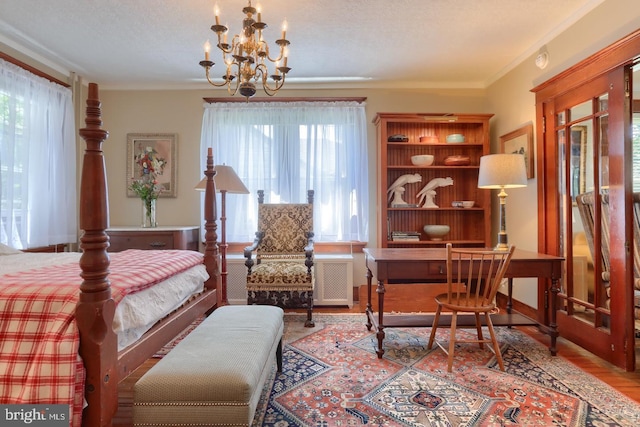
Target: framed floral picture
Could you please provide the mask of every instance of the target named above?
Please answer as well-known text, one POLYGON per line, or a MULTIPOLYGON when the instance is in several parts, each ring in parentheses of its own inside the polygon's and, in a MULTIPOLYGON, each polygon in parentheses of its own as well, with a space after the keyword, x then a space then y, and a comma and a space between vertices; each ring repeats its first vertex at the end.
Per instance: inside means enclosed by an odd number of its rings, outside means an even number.
POLYGON ((130 133, 127 137, 127 171, 127 197, 143 197, 140 193, 141 189, 148 188, 156 193, 154 197, 177 197, 177 134, 164 134, 158 133, 152 134, 130 133))
POLYGON ((511 154, 522 154, 525 160, 526 170, 528 179, 534 178, 535 174, 535 168, 533 140, 533 125, 529 123, 507 134, 500 136, 501 152, 511 154))

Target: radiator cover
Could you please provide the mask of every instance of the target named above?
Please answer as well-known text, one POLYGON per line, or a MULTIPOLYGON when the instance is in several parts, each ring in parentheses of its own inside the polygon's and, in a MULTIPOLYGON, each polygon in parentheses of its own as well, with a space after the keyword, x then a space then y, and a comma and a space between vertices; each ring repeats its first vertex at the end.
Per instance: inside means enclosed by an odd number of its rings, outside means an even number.
MULTIPOLYGON (((314 306, 353 306, 353 256, 348 254, 320 254, 314 256, 314 263, 316 282, 314 294, 314 306)), ((245 258, 241 255, 227 255, 227 295, 230 304, 246 304, 246 273, 245 258)))

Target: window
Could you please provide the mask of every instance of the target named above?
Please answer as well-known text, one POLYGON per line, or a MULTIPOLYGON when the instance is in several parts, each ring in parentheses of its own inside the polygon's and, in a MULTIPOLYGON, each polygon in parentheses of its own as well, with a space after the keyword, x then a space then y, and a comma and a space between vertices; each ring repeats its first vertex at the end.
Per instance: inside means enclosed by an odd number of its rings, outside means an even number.
POLYGON ((305 203, 307 190, 314 189, 314 229, 316 241, 368 241, 368 197, 369 187, 366 124, 364 104, 354 102, 229 103, 206 104, 203 121, 201 148, 202 166, 206 161, 207 147, 213 147, 214 163, 232 166, 249 191, 250 195, 227 194, 226 199, 226 241, 252 241, 257 227, 257 190, 265 190, 265 203, 305 203))
POLYGON ((0 60, 0 242, 19 249, 73 242, 77 240, 76 164, 75 128, 71 90, 37 76, 11 63, 0 60))

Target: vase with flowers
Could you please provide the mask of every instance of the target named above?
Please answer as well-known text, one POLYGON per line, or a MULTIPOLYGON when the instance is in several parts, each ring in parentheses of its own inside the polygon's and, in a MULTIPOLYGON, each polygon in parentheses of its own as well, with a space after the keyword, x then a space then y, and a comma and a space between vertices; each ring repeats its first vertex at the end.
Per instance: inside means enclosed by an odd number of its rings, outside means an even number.
POLYGON ((135 158, 136 163, 139 167, 138 178, 132 178, 132 182, 129 187, 142 201, 142 227, 157 227, 156 212, 156 203, 159 196, 163 190, 163 186, 159 183, 157 177, 163 173, 166 162, 164 158, 159 157, 158 152, 152 147, 144 147, 135 158))

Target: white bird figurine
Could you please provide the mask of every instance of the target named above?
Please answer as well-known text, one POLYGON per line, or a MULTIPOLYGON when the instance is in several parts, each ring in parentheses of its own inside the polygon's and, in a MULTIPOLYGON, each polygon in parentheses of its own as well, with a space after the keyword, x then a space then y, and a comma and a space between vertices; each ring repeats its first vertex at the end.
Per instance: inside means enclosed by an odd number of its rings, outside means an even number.
POLYGON ((424 202, 423 208, 438 208, 439 206, 434 203, 434 199, 436 194, 435 189, 436 188, 453 185, 453 180, 450 176, 446 178, 435 178, 431 180, 418 192, 416 196, 418 199, 418 205, 420 205, 424 202))
POLYGON ((392 185, 388 188, 387 192, 388 196, 388 200, 391 201, 392 197, 394 198, 394 205, 395 204, 406 204, 401 199, 402 194, 404 191, 404 185, 411 183, 421 182, 422 178, 420 174, 416 173, 417 174, 406 174, 401 176, 394 181, 392 185), (395 203, 398 199, 403 203, 395 203), (403 189, 397 192, 401 188, 403 189))

